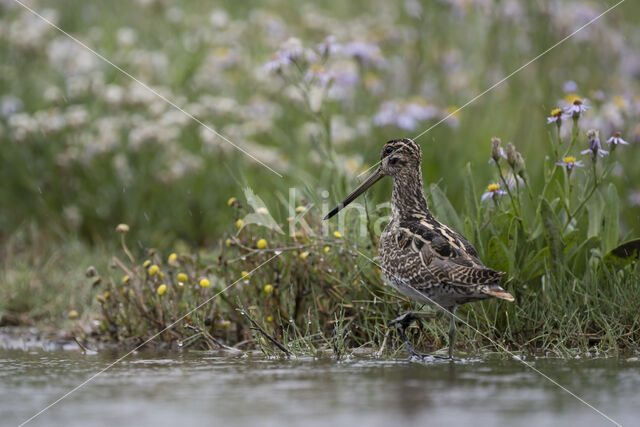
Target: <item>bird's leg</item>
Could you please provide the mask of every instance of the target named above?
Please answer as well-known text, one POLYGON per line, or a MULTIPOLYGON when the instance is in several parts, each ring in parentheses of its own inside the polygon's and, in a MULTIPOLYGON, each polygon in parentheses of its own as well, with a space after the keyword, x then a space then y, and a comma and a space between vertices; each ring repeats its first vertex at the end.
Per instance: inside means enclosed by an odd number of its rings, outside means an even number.
POLYGON ((388 327, 397 326, 401 337, 404 342, 406 349, 412 358, 413 357, 424 358, 425 355, 420 353, 416 352, 409 340, 408 336, 406 334, 406 329, 416 320, 418 320, 420 329, 422 326, 419 319, 424 318, 430 318, 434 317, 435 313, 416 313, 411 311, 391 321, 388 326, 388 327))
POLYGON ((449 336, 449 347, 448 351, 449 355, 449 359, 453 359, 453 352, 455 340, 456 327, 455 322, 455 316, 456 306, 447 311, 449 315, 450 319, 449 336))

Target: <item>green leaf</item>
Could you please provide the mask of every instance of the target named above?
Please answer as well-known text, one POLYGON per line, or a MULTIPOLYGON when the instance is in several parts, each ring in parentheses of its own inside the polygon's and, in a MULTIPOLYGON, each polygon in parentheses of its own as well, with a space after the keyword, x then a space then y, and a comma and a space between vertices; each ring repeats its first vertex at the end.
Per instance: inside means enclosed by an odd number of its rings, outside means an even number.
POLYGON ((477 219, 478 209, 478 199, 476 195, 475 184, 474 185, 475 179, 472 174, 471 167, 470 163, 467 163, 465 169, 465 184, 464 182, 465 189, 464 193, 467 212, 468 216, 469 216, 475 220, 477 219))
POLYGON ((495 235, 489 240, 488 247, 488 251, 487 255, 490 265, 495 269, 502 271, 509 271, 509 257, 507 249, 503 242, 501 242, 495 235))
POLYGON ((557 276, 559 276, 563 270, 563 262, 564 258, 563 247, 563 242, 560 233, 560 227, 556 217, 550 205, 546 199, 542 199, 540 206, 540 212, 545 234, 545 236, 549 249, 550 263, 557 276))
POLYGON ((603 214, 603 231, 602 235, 603 247, 603 251, 607 252, 616 247, 619 239, 619 200, 616 187, 613 183, 610 183, 607 189, 606 198, 606 202, 603 214))
POLYGON ((592 197, 586 205, 588 213, 588 238, 599 236, 602 223, 602 216, 604 208, 604 201, 602 197, 599 192, 595 192, 592 197))
POLYGON ((462 223, 458 215, 452 205, 443 191, 439 188, 437 184, 430 184, 430 191, 433 204, 433 208, 436 213, 439 220, 451 226, 456 230, 462 230, 462 223))
POLYGON ((547 258, 549 255, 549 247, 544 247, 536 253, 531 252, 523 264, 525 266, 522 268, 523 276, 529 281, 539 276, 544 273, 544 258, 547 258))

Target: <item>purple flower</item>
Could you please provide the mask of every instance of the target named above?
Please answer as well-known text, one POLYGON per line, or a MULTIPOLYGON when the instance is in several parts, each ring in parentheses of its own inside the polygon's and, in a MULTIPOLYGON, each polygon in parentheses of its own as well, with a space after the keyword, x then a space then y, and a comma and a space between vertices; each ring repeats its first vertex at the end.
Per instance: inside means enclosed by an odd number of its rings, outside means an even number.
POLYGON ((581 154, 586 155, 591 154, 594 161, 598 157, 602 158, 610 152, 602 149, 599 137, 599 131, 595 130, 596 129, 592 129, 587 132, 587 136, 589 141, 589 149, 581 151, 581 154))
POLYGON ((350 42, 342 46, 342 52, 349 56, 353 57, 365 64, 382 67, 387 63, 382 55, 380 48, 376 44, 363 42, 350 42))
POLYGON ((489 198, 496 199, 501 196, 505 195, 508 193, 505 191, 500 189, 500 185, 496 183, 492 183, 487 187, 487 191, 481 196, 481 201, 485 201, 489 198))
POLYGON ((573 101, 569 106, 565 108, 565 113, 568 117, 572 117, 576 119, 580 117, 586 110, 590 108, 586 103, 586 98, 584 101, 581 99, 576 97, 573 101))
POLYGON ((556 123, 559 125, 562 121, 567 119, 567 118, 571 116, 563 112, 563 110, 559 108, 554 108, 551 112, 549 117, 547 117, 547 124, 556 123))
POLYGON ((432 119, 438 115, 438 109, 431 105, 413 102, 411 103, 400 103, 392 101, 387 101, 382 103, 377 113, 374 115, 373 122, 376 126, 394 125, 402 129, 409 130, 415 130, 421 121, 432 119))
POLYGON ((581 161, 577 161, 575 157, 571 156, 566 156, 568 157, 564 157, 562 162, 557 162, 556 165, 560 166, 564 166, 566 167, 568 172, 570 173, 574 167, 584 167, 584 165, 581 161))
POLYGON ((616 132, 605 142, 610 145, 612 150, 615 149, 616 146, 620 144, 623 145, 629 145, 629 143, 623 139, 622 140, 621 134, 620 132, 616 132))
POLYGON ((317 49, 321 56, 325 56, 331 54, 339 53, 343 49, 343 45, 336 42, 336 37, 332 35, 327 36, 323 42, 317 45, 317 49))

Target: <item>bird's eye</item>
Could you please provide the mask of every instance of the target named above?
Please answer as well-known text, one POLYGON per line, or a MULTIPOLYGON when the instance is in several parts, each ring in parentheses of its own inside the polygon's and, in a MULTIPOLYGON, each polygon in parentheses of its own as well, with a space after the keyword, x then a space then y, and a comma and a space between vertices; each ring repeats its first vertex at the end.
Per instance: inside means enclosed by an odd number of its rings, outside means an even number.
POLYGON ((389 146, 387 147, 386 147, 384 151, 386 153, 384 154, 389 154, 393 151, 393 147, 389 146))

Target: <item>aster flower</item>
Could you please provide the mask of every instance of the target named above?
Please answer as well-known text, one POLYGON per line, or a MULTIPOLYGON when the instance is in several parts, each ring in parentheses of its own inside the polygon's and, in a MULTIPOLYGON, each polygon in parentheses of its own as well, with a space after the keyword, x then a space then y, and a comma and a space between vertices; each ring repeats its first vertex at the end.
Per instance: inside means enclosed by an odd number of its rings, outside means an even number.
POLYGON ((321 87, 325 87, 331 82, 333 78, 333 74, 330 70, 326 70, 324 66, 316 64, 313 64, 307 71, 304 78, 307 83, 315 83, 321 87))
POLYGON ((592 129, 587 132, 587 136, 589 141, 589 149, 581 151, 581 155, 586 155, 591 154, 594 161, 598 157, 602 158, 610 153, 607 151, 602 149, 599 137, 599 130, 592 129))
POLYGON ((616 146, 620 144, 623 145, 629 145, 629 143, 623 139, 622 140, 621 133, 619 132, 615 132, 606 142, 611 148, 611 150, 615 149, 616 146))
POLYGON ((386 64, 385 58, 382 55, 380 48, 376 44, 364 42, 351 42, 346 44, 342 48, 342 52, 348 56, 352 56, 364 64, 382 67, 386 64))
POLYGON ((566 167, 568 172, 569 172, 570 174, 574 167, 584 167, 584 164, 580 161, 576 160, 576 158, 572 156, 566 156, 568 157, 564 157, 562 162, 557 162, 556 165, 560 166, 564 166, 566 167))
POLYGON ((562 121, 567 119, 570 115, 564 113, 562 109, 560 108, 556 108, 552 110, 551 109, 550 115, 547 119, 547 124, 555 123, 559 125, 560 125, 562 121))
POLYGON ((327 36, 323 42, 317 45, 317 50, 322 56, 326 56, 332 54, 338 53, 342 50, 343 46, 339 43, 336 42, 336 37, 332 35, 327 36))
POLYGON ((495 200, 500 196, 506 195, 508 193, 505 191, 500 189, 500 185, 496 183, 492 183, 487 187, 487 191, 481 196, 481 201, 485 201, 489 198, 491 198, 495 200))
POLYGON ((575 119, 579 118, 583 112, 590 108, 586 103, 587 99, 583 100, 579 97, 575 97, 572 102, 569 106, 565 108, 565 113, 568 117, 572 117, 575 119))

